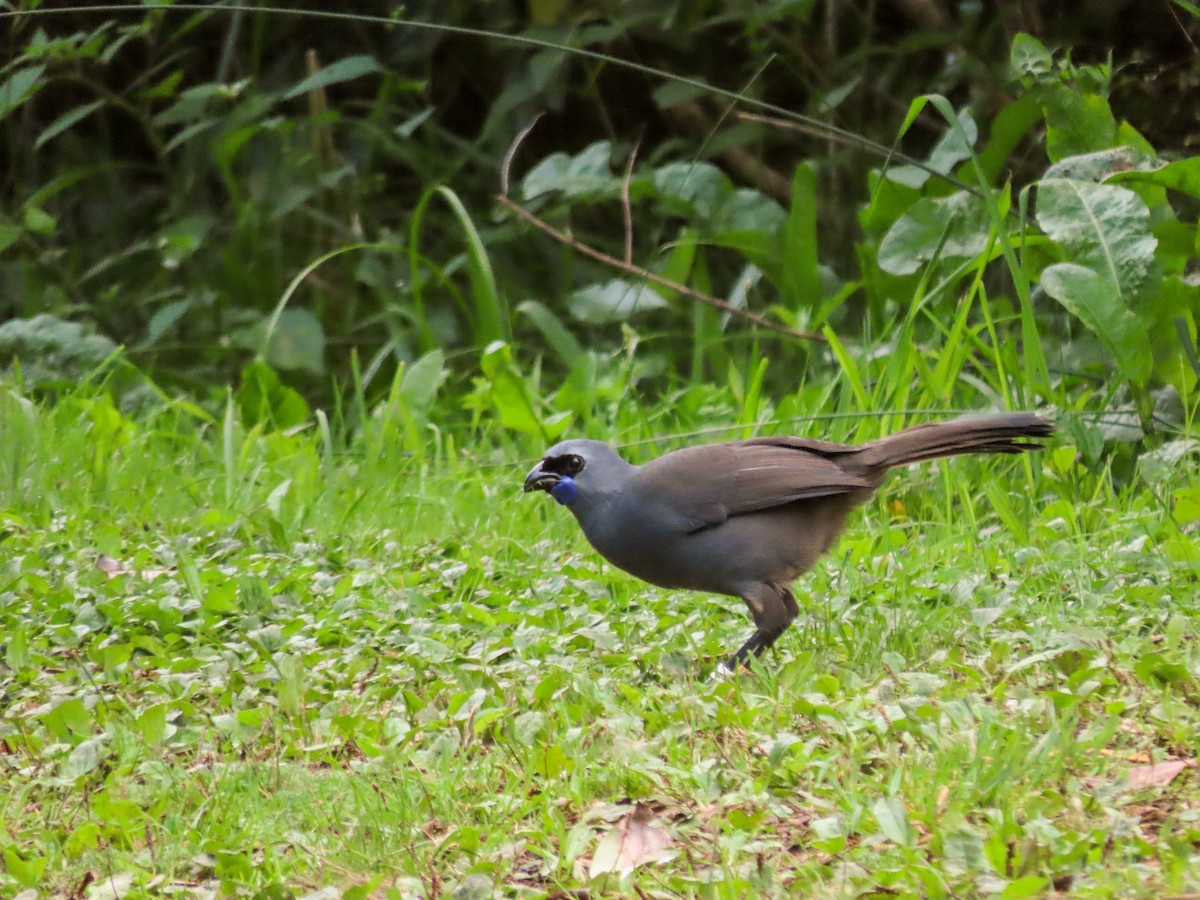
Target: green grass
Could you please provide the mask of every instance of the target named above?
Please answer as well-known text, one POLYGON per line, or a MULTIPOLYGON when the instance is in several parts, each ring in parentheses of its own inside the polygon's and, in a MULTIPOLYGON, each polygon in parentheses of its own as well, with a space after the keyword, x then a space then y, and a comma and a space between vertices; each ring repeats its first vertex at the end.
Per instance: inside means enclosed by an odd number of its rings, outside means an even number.
POLYGON ((1175 492, 1198 478, 1194 459, 1116 492, 1077 465, 1065 443, 1023 461, 962 459, 897 474, 797 590, 807 614, 753 673, 710 684, 705 677, 750 631, 739 601, 648 588, 599 561, 562 508, 519 492, 529 460, 490 432, 445 437, 440 453, 421 460, 370 428, 341 449, 317 428, 272 434, 176 409, 128 418, 101 395, 78 393, 45 408, 6 394, 0 401, 0 759, 0 896, 148 896, 488 897, 588 889, 592 896, 1071 897, 1159 896, 1200 890, 1200 796, 1195 769, 1144 789, 1127 781, 1144 762, 1194 758, 1200 725, 1196 526, 1175 492), (607 836, 639 803, 670 842, 668 859, 589 878, 607 836), (111 578, 94 564, 103 552, 134 572, 111 578))

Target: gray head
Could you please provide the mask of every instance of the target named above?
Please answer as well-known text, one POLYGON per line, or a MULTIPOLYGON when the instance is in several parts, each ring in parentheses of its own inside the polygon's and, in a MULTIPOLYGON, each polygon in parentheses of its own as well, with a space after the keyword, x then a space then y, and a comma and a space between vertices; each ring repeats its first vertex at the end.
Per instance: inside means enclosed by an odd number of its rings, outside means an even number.
POLYGON ((546 491, 558 502, 569 507, 577 516, 622 487, 637 469, 624 460, 601 440, 574 439, 558 443, 548 450, 539 464, 528 473, 524 483, 524 492, 540 490, 546 491))

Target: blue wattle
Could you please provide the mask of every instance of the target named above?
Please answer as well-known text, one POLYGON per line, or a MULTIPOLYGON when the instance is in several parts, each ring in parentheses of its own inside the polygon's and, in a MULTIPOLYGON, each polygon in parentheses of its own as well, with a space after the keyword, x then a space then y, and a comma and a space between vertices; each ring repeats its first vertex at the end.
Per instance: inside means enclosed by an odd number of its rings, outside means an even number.
POLYGON ((575 480, 569 476, 562 476, 558 482, 551 488, 550 493, 553 498, 560 504, 569 506, 577 498, 578 492, 577 486, 575 480))

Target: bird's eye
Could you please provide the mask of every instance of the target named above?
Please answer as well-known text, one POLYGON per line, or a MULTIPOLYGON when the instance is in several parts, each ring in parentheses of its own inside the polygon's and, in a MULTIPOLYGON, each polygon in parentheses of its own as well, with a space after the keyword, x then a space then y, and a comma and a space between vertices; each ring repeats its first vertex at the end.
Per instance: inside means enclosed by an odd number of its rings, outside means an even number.
POLYGON ((564 457, 562 464, 562 468, 566 475, 574 476, 584 469, 584 460, 580 455, 570 454, 564 457))

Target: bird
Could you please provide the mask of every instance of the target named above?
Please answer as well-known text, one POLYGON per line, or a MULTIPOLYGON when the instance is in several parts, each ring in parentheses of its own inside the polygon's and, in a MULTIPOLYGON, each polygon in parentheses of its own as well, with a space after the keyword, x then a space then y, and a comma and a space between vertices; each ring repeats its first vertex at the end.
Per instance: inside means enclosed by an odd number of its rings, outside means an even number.
POLYGON ((870 498, 891 468, 962 454, 1015 454, 1039 448, 1055 427, 1053 422, 1036 414, 1019 412, 978 415, 921 424, 860 445, 789 436, 769 436, 694 446, 672 451, 640 466, 629 463, 604 441, 571 438, 551 446, 524 479, 524 492, 544 491, 573 514, 592 547, 611 564, 652 585, 738 597, 747 605, 755 626, 753 634, 718 670, 729 673, 772 646, 800 612, 789 586, 834 545, 852 510, 870 498))

